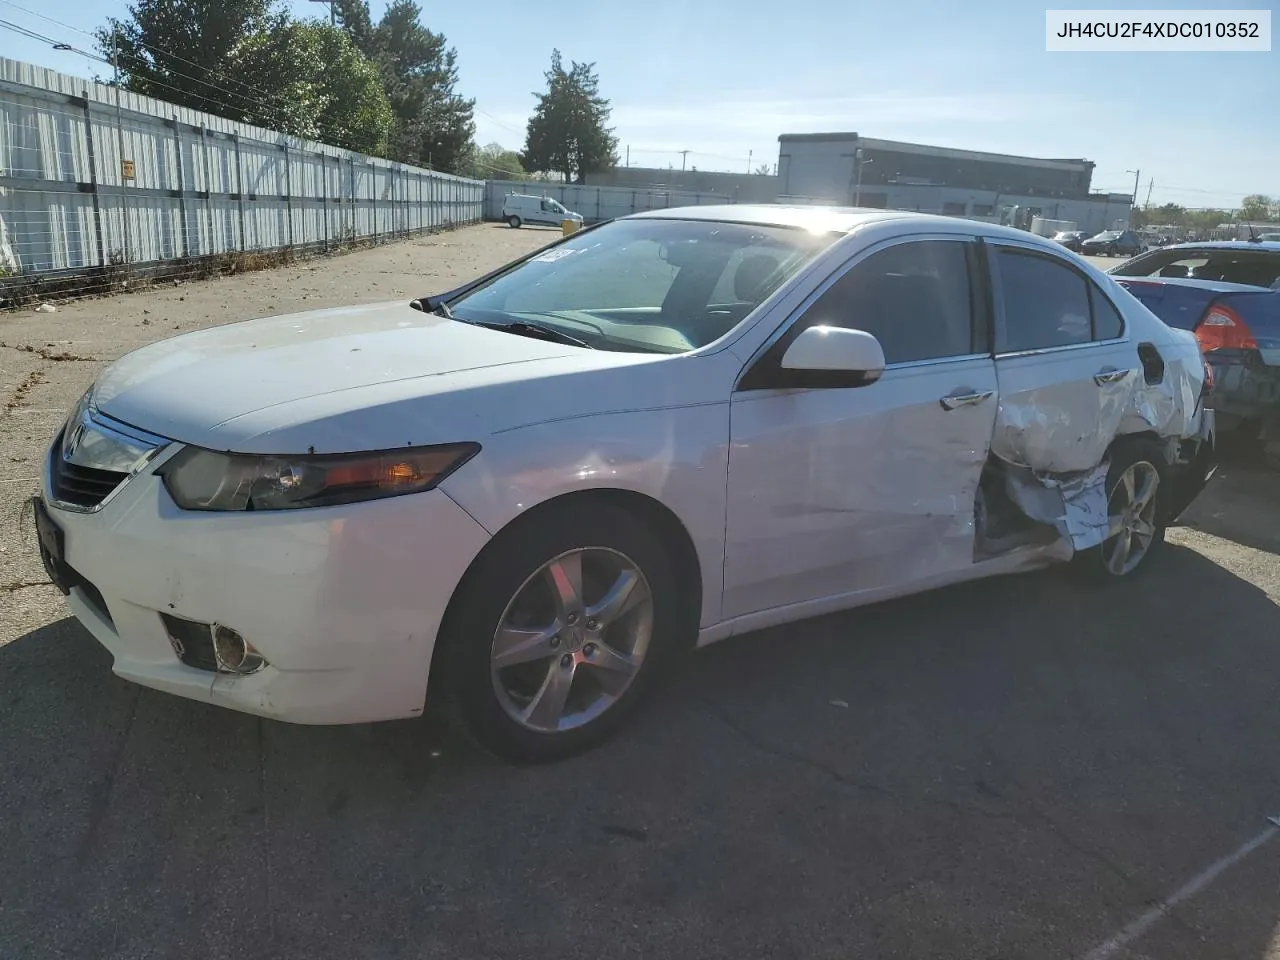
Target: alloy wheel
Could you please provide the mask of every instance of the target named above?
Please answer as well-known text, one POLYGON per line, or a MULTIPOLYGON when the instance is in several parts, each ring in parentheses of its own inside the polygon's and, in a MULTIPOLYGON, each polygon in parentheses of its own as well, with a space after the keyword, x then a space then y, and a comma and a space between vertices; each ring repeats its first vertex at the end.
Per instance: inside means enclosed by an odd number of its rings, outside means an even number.
POLYGON ((548 561, 524 582, 507 605, 493 639, 490 656, 491 678, 497 699, 508 716, 527 729, 550 734, 580 727, 599 717, 624 695, 640 671, 653 634, 654 608, 650 586, 639 566, 624 554, 606 547, 573 549, 548 561))
POLYGON ((1102 546, 1102 560, 1107 571, 1116 576, 1124 576, 1137 568, 1149 551, 1157 533, 1157 494, 1160 478, 1157 468, 1150 462, 1139 460, 1128 466, 1117 481, 1110 493, 1108 502, 1109 536, 1102 546))

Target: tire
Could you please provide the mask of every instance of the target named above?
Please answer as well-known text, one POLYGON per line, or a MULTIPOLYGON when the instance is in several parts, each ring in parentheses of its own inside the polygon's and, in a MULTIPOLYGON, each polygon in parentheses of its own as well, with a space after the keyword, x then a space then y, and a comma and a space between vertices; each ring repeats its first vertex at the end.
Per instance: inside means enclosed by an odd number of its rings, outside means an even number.
POLYGON ((1117 251, 1114 246, 1107 249, 1106 254, 1109 257, 1114 257, 1117 255, 1117 251))
POLYGON ((490 753, 516 763, 542 763, 566 758, 601 744, 615 733, 644 698, 667 659, 696 628, 696 613, 682 598, 669 550, 656 533, 628 511, 608 504, 579 502, 575 507, 551 508, 518 522, 493 540, 469 570, 450 604, 442 628, 430 685, 450 722, 490 753), (611 589, 616 597, 622 578, 613 565, 637 573, 626 596, 634 605, 620 616, 607 622, 603 601, 611 589), (566 581, 576 555, 580 566, 577 604, 557 601, 553 584, 566 581), (557 713, 555 692, 566 692, 557 713), (549 564, 556 564, 556 574, 547 573, 549 564))
POLYGON ((1151 557, 1163 548, 1167 521, 1167 502, 1170 489, 1170 471, 1163 446, 1155 441, 1142 438, 1118 441, 1112 449, 1106 484, 1109 515, 1115 516, 1127 497, 1128 486, 1123 486, 1126 475, 1133 471, 1136 494, 1142 491, 1143 475, 1154 477, 1156 485, 1139 516, 1147 524, 1150 531, 1144 548, 1134 562, 1117 564, 1117 550, 1123 543, 1120 538, 1127 534, 1131 537, 1130 543, 1141 542, 1139 536, 1128 530, 1122 530, 1099 545, 1076 554, 1072 561, 1073 568, 1084 577, 1096 583, 1105 584, 1132 578, 1148 568, 1151 557))
POLYGON ((516 215, 512 215, 507 218, 507 222, 512 229, 521 228, 522 221, 520 217, 516 215))

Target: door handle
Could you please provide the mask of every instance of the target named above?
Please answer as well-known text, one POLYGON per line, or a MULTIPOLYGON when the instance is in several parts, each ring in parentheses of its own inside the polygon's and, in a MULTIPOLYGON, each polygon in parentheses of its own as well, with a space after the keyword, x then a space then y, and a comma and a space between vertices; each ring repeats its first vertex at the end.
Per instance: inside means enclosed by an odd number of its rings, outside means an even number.
POLYGON ((1129 375, 1130 371, 1126 369, 1116 370, 1118 369, 1110 368, 1098 372, 1094 376, 1095 383, 1099 386, 1103 386, 1121 381, 1129 375))
POLYGON ((993 396, 994 391, 986 391, 984 392, 972 392, 968 393, 960 392, 953 393, 943 397, 940 401, 943 408, 949 411, 962 407, 976 405, 993 396))

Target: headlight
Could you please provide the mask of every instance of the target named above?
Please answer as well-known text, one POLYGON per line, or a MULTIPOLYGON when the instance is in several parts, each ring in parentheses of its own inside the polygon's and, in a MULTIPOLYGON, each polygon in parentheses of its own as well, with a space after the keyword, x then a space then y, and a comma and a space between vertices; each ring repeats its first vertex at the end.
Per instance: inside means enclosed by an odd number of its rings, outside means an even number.
POLYGON ((478 452, 481 446, 472 442, 367 453, 332 455, 264 456, 220 453, 191 446, 175 456, 158 471, 175 503, 182 509, 216 511, 274 510, 335 505, 420 492, 431 489, 478 452))

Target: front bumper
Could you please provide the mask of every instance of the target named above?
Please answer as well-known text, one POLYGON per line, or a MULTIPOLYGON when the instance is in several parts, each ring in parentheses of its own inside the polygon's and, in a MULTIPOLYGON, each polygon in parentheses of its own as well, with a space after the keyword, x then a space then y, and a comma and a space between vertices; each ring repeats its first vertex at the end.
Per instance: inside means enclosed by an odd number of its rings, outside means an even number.
POLYGON ((457 583, 490 535, 441 490, 325 509, 237 513, 187 512, 175 507, 160 478, 147 471, 130 478, 96 513, 67 510, 51 500, 47 470, 41 500, 58 532, 62 561, 53 567, 66 585, 69 610, 113 656, 115 674, 143 685, 196 700, 285 721, 316 724, 353 723, 417 716, 423 712, 430 663, 440 622, 457 583), (197 668, 180 661, 161 614, 206 624, 222 623, 241 633, 268 661, 258 673, 242 676, 197 668))

